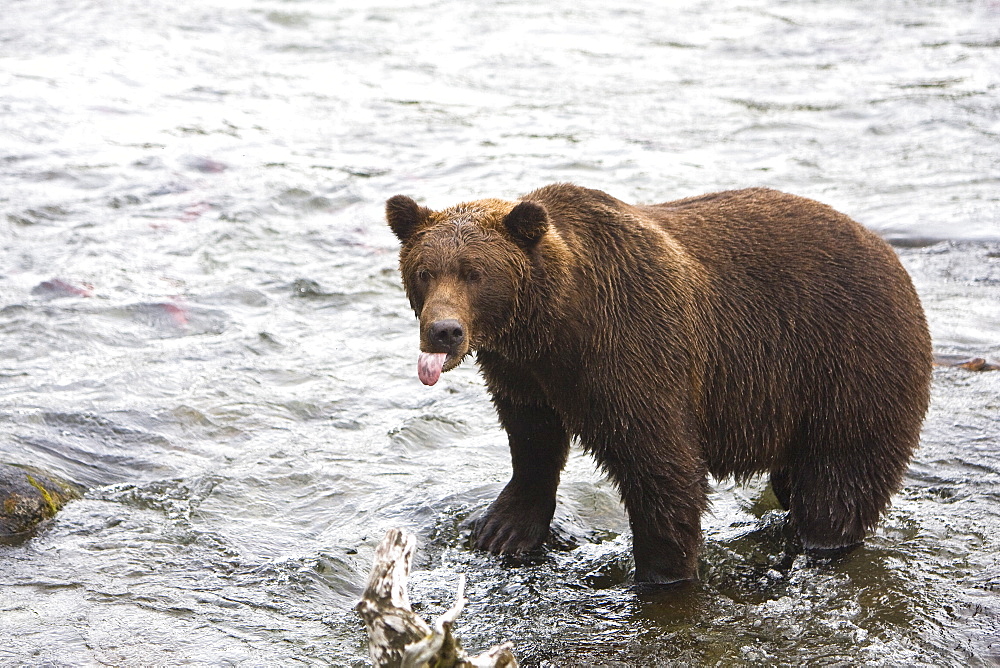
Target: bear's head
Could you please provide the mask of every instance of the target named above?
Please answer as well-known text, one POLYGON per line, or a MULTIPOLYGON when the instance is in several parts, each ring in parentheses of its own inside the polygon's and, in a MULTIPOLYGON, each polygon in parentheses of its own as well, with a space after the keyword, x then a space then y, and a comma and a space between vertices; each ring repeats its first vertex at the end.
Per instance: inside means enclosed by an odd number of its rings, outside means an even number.
POLYGON ((425 384, 434 385, 442 372, 456 367, 469 352, 492 345, 510 329, 524 297, 531 271, 531 254, 549 227, 548 214, 542 205, 529 201, 517 203, 490 199, 461 204, 438 212, 422 207, 408 197, 397 195, 386 202, 386 215, 389 226, 401 241, 400 266, 404 287, 412 307, 420 322, 420 357, 417 374, 425 384))

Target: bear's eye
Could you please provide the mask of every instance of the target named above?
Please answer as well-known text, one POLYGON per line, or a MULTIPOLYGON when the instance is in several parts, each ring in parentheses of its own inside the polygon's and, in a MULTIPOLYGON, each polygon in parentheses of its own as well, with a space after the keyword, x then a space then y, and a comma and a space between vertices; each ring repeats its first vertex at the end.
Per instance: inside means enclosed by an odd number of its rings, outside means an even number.
POLYGON ((466 272, 466 280, 473 283, 481 281, 482 277, 482 273, 476 269, 471 269, 466 272))
POLYGON ((417 279, 422 283, 426 283, 430 281, 433 277, 431 272, 427 269, 420 269, 417 273, 417 279))

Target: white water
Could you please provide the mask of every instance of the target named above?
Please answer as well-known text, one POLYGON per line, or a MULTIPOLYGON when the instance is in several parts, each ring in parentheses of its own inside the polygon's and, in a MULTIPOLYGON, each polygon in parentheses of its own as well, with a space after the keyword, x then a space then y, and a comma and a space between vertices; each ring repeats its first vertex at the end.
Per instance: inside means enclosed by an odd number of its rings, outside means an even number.
POLYGON ((390 525, 416 530, 422 543, 413 595, 428 616, 448 606, 458 571, 468 574, 470 601, 459 630, 472 649, 511 639, 526 665, 811 663, 981 665, 1000 660, 998 403, 1000 374, 939 369, 922 449, 893 511, 863 550, 832 566, 784 556, 779 517, 756 501, 760 489, 719 484, 706 528, 701 585, 651 598, 629 588, 626 526, 614 490, 575 452, 561 490, 555 546, 544 558, 520 567, 468 550, 461 522, 490 502, 509 474, 506 447, 473 364, 448 373, 431 389, 416 378, 417 330, 396 275, 395 241, 381 219, 384 199, 401 192, 436 207, 482 196, 512 197, 553 181, 571 180, 631 201, 659 201, 725 188, 766 185, 829 202, 895 242, 924 300, 938 351, 1000 358, 1000 116, 1000 7, 994 2, 746 2, 616 6, 598 2, 129 2, 6 2, 0 11, 0 454, 5 461, 40 465, 90 488, 23 546, 0 546, 0 662, 19 665, 307 664, 364 665, 364 631, 350 609, 364 582, 374 547, 390 525))

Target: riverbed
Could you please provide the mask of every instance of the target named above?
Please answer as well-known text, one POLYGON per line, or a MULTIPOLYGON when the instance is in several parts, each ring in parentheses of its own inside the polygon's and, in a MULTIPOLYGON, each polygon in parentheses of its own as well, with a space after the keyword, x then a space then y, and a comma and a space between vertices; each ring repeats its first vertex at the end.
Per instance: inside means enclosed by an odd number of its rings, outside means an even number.
POLYGON ((416 379, 417 330, 397 273, 397 245, 381 213, 386 197, 405 193, 434 208, 480 197, 514 198, 549 182, 572 181, 635 203, 663 201, 721 189, 763 185, 822 200, 891 241, 914 280, 928 315, 936 352, 1000 360, 1000 7, 994 0, 889 2, 742 0, 732 3, 462 2, 458 0, 121 2, 5 2, 0 30, 0 460, 45 468, 88 489, 25 542, 0 546, 0 665, 367 665, 365 630, 352 609, 364 585, 375 547, 390 526, 414 531, 420 540, 410 598, 428 618, 450 607, 459 574, 465 573, 469 601, 456 630, 471 651, 509 640, 524 666, 797 665, 987 666, 1000 664, 1000 373, 937 367, 922 441, 899 496, 865 547, 836 562, 811 560, 788 549, 780 514, 761 481, 714 483, 698 583, 657 593, 633 588, 627 523, 614 488, 577 447, 562 479, 552 541, 544 553, 519 562, 470 551, 468 523, 492 501, 511 473, 506 441, 472 361, 427 388, 416 379))

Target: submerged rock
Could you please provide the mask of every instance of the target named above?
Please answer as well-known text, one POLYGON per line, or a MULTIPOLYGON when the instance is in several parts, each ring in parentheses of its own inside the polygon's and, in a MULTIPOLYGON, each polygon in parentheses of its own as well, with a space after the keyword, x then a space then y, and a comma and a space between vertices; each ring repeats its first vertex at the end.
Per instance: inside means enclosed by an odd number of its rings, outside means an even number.
POLYGON ((54 516, 66 502, 79 497, 82 491, 78 486, 33 467, 0 463, 0 541, 7 542, 28 536, 30 531, 39 523, 54 516))

